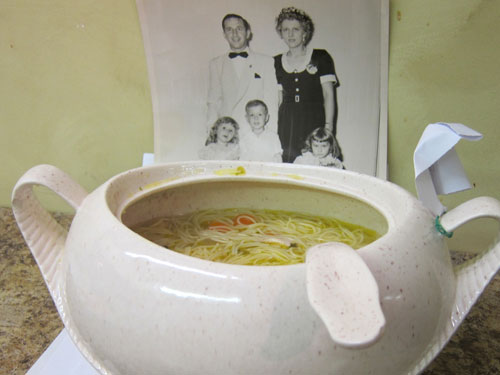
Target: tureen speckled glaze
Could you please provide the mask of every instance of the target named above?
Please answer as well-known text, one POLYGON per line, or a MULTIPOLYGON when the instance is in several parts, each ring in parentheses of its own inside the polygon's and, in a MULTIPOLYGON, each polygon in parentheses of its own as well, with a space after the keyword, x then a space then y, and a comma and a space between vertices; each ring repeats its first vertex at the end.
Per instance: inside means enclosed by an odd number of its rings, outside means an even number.
MULTIPOLYGON (((452 266, 444 236, 437 231, 435 217, 410 194, 394 184, 373 177, 336 169, 277 164, 213 162, 181 162, 140 168, 119 174, 88 195, 79 185, 57 168, 46 165, 31 168, 18 182, 13 191, 12 207, 19 226, 41 270, 64 324, 77 347, 97 370, 105 374, 418 374, 435 357, 448 340, 500 266, 500 247, 497 243, 470 263, 458 268, 452 266), (378 240, 356 251, 339 244, 318 245, 309 250, 304 264, 284 266, 241 266, 216 263, 186 256, 158 246, 135 233, 128 227, 160 216, 185 213, 205 208, 227 208, 231 207, 282 209, 334 217, 373 229, 383 234, 378 240), (33 185, 45 185, 68 201, 77 210, 69 232, 62 229, 40 205, 33 192, 33 185)), ((442 216, 439 223, 448 232, 475 218, 488 216, 500 221, 500 202, 482 196, 465 203, 442 216)))

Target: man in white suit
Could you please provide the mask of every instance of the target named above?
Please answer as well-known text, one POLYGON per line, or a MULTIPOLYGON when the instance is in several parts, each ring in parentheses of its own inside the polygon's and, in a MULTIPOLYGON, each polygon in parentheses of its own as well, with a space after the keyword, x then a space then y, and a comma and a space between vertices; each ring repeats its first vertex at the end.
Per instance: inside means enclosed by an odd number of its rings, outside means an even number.
POLYGON ((265 102, 269 109, 270 120, 268 124, 270 129, 277 131, 278 99, 278 89, 274 65, 274 60, 271 56, 255 53, 249 47, 252 34, 250 26, 244 18, 235 14, 228 14, 223 18, 222 23, 224 37, 229 44, 230 50, 226 53, 211 60, 209 67, 208 118, 209 126, 222 116, 229 116, 237 121, 243 133, 250 130, 245 118, 245 106, 251 100, 259 99, 265 102))

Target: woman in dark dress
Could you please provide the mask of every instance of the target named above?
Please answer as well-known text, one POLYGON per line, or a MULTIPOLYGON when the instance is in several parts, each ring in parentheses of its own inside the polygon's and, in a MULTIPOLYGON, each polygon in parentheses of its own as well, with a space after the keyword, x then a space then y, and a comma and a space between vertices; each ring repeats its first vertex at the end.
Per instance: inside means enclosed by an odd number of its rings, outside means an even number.
POLYGON ((306 138, 313 130, 319 127, 324 127, 335 136, 337 111, 336 90, 338 83, 332 58, 326 50, 320 49, 312 49, 307 47, 312 38, 314 31, 314 25, 310 17, 304 12, 293 7, 283 8, 276 20, 276 30, 288 47, 288 52, 274 57, 277 80, 280 87, 278 125, 278 133, 283 147, 283 162, 292 163, 301 152, 306 138))

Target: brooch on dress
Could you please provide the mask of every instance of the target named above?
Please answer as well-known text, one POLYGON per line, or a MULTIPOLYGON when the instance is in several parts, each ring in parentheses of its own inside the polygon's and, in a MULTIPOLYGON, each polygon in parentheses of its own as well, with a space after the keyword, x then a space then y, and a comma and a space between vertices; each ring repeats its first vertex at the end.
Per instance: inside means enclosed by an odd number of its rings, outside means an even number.
POLYGON ((306 71, 310 74, 316 74, 318 70, 317 66, 311 63, 309 63, 306 67, 306 71))

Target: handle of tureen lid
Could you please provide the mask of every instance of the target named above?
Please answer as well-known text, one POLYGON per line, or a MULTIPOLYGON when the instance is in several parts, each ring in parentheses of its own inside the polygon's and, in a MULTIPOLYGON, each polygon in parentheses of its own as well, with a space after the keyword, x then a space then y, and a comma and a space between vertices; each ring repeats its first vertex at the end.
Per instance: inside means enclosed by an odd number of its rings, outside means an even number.
POLYGON ((57 285, 58 285, 57 274, 58 265, 68 232, 43 208, 33 191, 33 186, 40 185, 49 188, 68 202, 73 208, 78 209, 87 194, 85 190, 60 169, 50 165, 38 165, 27 171, 17 182, 12 193, 12 209, 21 232, 33 255, 40 269, 54 302, 59 299, 57 285))
POLYGON ((363 348, 375 343, 383 333, 386 321, 380 303, 378 285, 372 273, 358 252, 343 243, 332 242, 313 246, 306 252, 306 281, 308 298, 312 307, 323 321, 333 341, 340 346, 351 348, 363 348))
MULTIPOLYGON (((453 332, 470 310, 473 305, 500 268, 500 232, 494 244, 471 260, 459 266, 455 270, 457 281, 457 285, 455 301, 455 307, 449 325, 450 332, 453 332)), ((453 230, 470 221, 479 218, 493 218, 500 222, 500 201, 490 197, 479 197, 464 203, 449 211, 439 218, 439 223, 444 234, 451 234, 453 230)))

